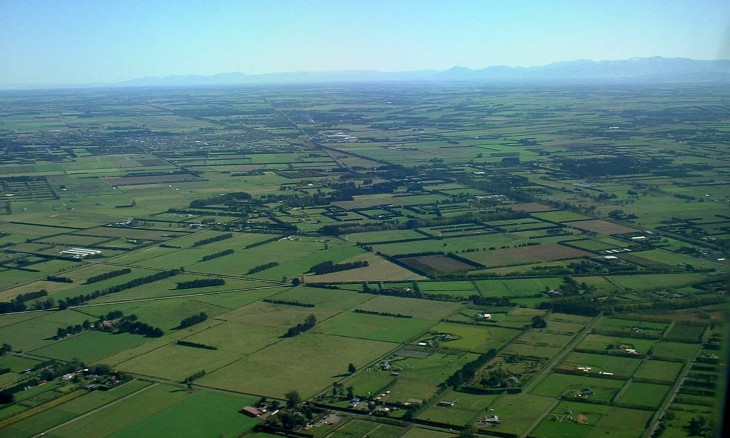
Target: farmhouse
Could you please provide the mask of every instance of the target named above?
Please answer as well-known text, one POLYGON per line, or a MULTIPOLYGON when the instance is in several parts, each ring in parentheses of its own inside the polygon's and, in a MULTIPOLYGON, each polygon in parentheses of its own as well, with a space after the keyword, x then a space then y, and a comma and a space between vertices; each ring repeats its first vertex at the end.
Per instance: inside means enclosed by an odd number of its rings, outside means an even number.
POLYGON ((483 423, 491 425, 495 425, 500 424, 500 420, 499 416, 495 415, 494 415, 486 417, 483 421, 483 423))
POLYGON ((250 416, 253 417, 258 417, 262 415, 264 411, 262 411, 257 408, 250 406, 246 406, 242 408, 240 412, 250 416))
POLYGON ((77 259, 81 259, 90 256, 94 256, 101 255, 102 251, 98 250, 82 248, 71 248, 66 250, 60 251, 60 255, 67 255, 77 259))

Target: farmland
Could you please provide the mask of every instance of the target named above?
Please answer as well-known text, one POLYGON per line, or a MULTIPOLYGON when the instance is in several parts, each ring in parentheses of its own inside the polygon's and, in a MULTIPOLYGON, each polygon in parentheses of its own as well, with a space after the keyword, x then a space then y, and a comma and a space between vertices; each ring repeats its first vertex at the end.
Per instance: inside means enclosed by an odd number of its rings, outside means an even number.
POLYGON ((319 85, 176 89, 89 90, 82 98, 73 91, 0 92, 0 395, 0 436, 152 436, 160 426, 175 436, 268 436, 293 430, 311 437, 450 437, 465 429, 485 436, 584 437, 684 436, 691 421, 719 424, 715 406, 724 394, 730 198, 722 187, 728 176, 728 90, 708 85, 525 86, 362 84, 343 87, 319 85))

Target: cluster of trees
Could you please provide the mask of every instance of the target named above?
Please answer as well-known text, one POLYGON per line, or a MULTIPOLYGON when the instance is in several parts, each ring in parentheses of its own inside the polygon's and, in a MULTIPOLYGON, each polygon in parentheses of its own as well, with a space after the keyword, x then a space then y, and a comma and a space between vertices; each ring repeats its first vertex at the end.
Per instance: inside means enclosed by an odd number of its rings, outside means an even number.
POLYGON ((225 233, 220 235, 212 237, 206 239, 202 239, 193 243, 193 247, 201 246, 207 244, 216 242, 228 239, 233 237, 232 233, 225 233))
POLYGON ((119 285, 113 286, 109 288, 101 290, 97 290, 90 294, 82 294, 75 297, 70 297, 65 300, 59 300, 58 305, 59 310, 63 310, 70 306, 80 305, 93 299, 110 294, 119 292, 142 285, 168 278, 184 272, 184 268, 180 268, 159 272, 155 274, 135 279, 119 285))
MULTIPOLYGON (((279 410, 279 413, 268 417, 263 425, 264 429, 269 428, 292 431, 306 424, 314 419, 314 412, 308 404, 303 404, 301 397, 296 389, 285 393, 286 404, 284 408, 279 410)), ((271 409, 275 409, 279 408, 277 400, 271 404, 271 409)))
POLYGON ((539 304, 539 309, 549 309, 555 312, 581 315, 588 316, 595 316, 602 312, 612 313, 612 305, 615 300, 606 296, 591 296, 583 295, 581 296, 571 296, 560 298, 554 298, 549 301, 544 301, 539 304))
MULTIPOLYGON (((352 399, 355 397, 354 392, 354 387, 349 385, 346 389, 343 384, 339 382, 333 382, 331 393, 332 397, 343 399, 352 399)), ((349 373, 354 374, 354 371, 349 373)))
POLYGON ((512 302, 509 297, 484 297, 480 295, 474 294, 469 297, 469 299, 473 304, 478 305, 485 306, 508 307, 514 307, 516 304, 512 302))
POLYGON ((235 253, 233 249, 228 249, 223 251, 222 251, 204 256, 201 259, 201 261, 207 261, 221 257, 235 253))
POLYGON ((103 376, 114 375, 119 380, 124 380, 124 374, 114 372, 108 365, 102 364, 86 366, 80 360, 76 358, 69 362, 62 362, 54 360, 43 361, 38 363, 32 367, 29 373, 30 377, 3 389, 0 393, 0 404, 8 404, 14 402, 14 394, 21 391, 30 386, 31 387, 39 385, 43 381, 51 381, 64 375, 69 373, 78 371, 84 367, 88 368, 88 374, 103 376))
POLYGON ((304 322, 297 325, 289 328, 283 337, 293 337, 298 335, 314 327, 317 321, 316 317, 311 313, 305 320, 304 322))
POLYGON ((204 287, 213 286, 220 286, 225 284, 225 280, 218 278, 207 278, 205 279, 197 279, 189 281, 181 282, 177 283, 176 289, 187 289, 204 287))
POLYGON ((296 301, 291 301, 274 299, 270 299, 266 298, 268 299, 264 299, 261 301, 273 304, 278 304, 294 306, 311 308, 316 306, 314 304, 308 303, 304 303, 296 301))
POLYGON ((308 271, 318 275, 364 267, 366 267, 369 265, 367 261, 360 261, 350 262, 335 264, 331 261, 325 261, 312 266, 308 271))
POLYGON ((456 388, 472 380, 476 374, 478 370, 488 362, 496 357, 497 353, 496 349, 491 349, 473 361, 466 363, 461 369, 457 371, 445 381, 444 385, 450 386, 456 388))
POLYGON ((546 328, 547 326, 547 321, 543 318, 540 316, 536 315, 532 317, 531 323, 531 327, 534 328, 546 328))
POLYGON ((55 338, 60 339, 73 334, 79 333, 90 328, 91 324, 89 320, 85 320, 82 324, 77 324, 73 326, 70 325, 65 328, 58 328, 56 334, 55 338))
POLYGON ((60 276, 50 275, 46 277, 47 281, 63 283, 73 283, 73 281, 71 278, 60 276))
POLYGON ((595 287, 587 285, 585 282, 579 283, 574 279, 570 276, 564 276, 561 284, 558 288, 562 295, 567 296, 578 295, 582 293, 589 293, 595 290, 595 287))
POLYGON ((189 327, 207 320, 208 316, 205 312, 200 312, 199 314, 195 315, 185 318, 180 322, 178 327, 180 329, 189 327))
POLYGON ((207 345, 205 344, 188 341, 183 340, 179 340, 175 342, 178 345, 196 348, 211 350, 217 350, 218 348, 214 346, 207 345))
POLYGON ((280 264, 277 262, 270 262, 268 263, 256 266, 248 270, 248 271, 246 275, 254 274, 277 266, 280 264))
POLYGON ((158 327, 154 327, 148 324, 138 321, 138 317, 134 314, 125 316, 122 311, 109 311, 106 315, 101 315, 94 328, 104 331, 111 331, 115 330, 119 333, 125 333, 136 334, 151 337, 161 337, 165 333, 158 327))
POLYGON ((90 277, 87 279, 85 284, 90 284, 126 274, 131 273, 131 268, 123 268, 125 269, 116 270, 90 277))
MULTIPOLYGON (((26 302, 49 295, 45 289, 41 289, 41 290, 33 292, 23 293, 18 295, 13 299, 9 302, 0 302, 0 314, 7 313, 15 312, 19 312, 27 310, 26 302)), ((52 303, 49 307, 46 308, 52 307, 52 303)), ((53 302, 49 301, 46 302, 51 303, 53 302)))
POLYGON ((120 333, 125 333, 136 334, 154 338, 161 337, 165 334, 159 327, 154 327, 145 323, 127 318, 123 318, 117 326, 120 333))
POLYGON ((405 318, 409 319, 414 317, 412 315, 408 315, 396 313, 382 312, 372 311, 360 309, 356 309, 352 312, 357 313, 373 315, 384 316, 400 318, 405 318))
POLYGON ((183 379, 182 383, 185 383, 190 384, 195 380, 201 378, 206 374, 205 370, 201 370, 183 379))
POLYGON ((203 208, 210 205, 234 205, 241 201, 248 201, 252 200, 252 196, 245 192, 235 192, 203 199, 195 200, 190 203, 190 208, 203 208))
POLYGON ((606 156, 598 158, 584 158, 580 159, 564 158, 560 160, 561 168, 570 174, 581 178, 612 175, 620 175, 649 173, 653 170, 670 164, 673 160, 665 158, 653 157, 645 159, 622 155, 613 157, 606 156))
POLYGON ((625 213, 623 210, 619 209, 615 209, 608 212, 608 217, 615 220, 630 220, 639 219, 637 218, 639 217, 632 213, 630 214, 625 213))

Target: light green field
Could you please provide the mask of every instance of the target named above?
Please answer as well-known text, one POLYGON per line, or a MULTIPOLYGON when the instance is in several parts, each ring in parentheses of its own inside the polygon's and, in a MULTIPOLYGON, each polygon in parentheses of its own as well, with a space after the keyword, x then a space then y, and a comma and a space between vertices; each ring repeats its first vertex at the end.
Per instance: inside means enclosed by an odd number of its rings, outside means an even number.
POLYGON ((395 344, 383 342, 333 336, 322 334, 305 333, 293 338, 284 339, 249 356, 238 360, 198 380, 201 385, 250 393, 279 397, 293 389, 298 390, 303 397, 309 397, 329 386, 337 376, 347 372, 348 364, 352 363, 359 368, 394 348, 395 344), (255 375, 255 379, 240 379, 247 375, 255 375))

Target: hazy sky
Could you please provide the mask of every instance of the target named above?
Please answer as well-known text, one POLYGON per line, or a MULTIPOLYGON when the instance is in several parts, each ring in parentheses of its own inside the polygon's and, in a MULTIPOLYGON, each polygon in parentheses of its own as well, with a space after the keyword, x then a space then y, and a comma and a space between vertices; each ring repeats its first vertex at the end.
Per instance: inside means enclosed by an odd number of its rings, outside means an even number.
POLYGON ((212 0, 208 1, 184 0, 0 0, 0 85, 25 84, 65 84, 120 81, 139 77, 230 72, 255 73, 301 71, 354 70, 402 71, 424 69, 444 70, 456 65, 479 69, 494 65, 531 66, 576 59, 600 60, 655 56, 707 59, 730 59, 730 0, 588 0, 366 0, 212 0))

